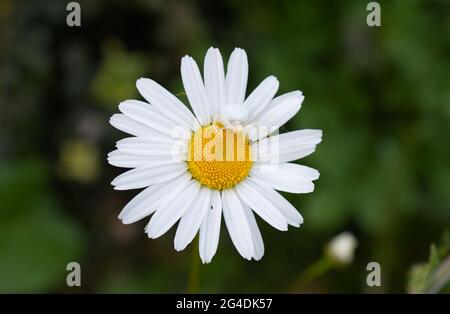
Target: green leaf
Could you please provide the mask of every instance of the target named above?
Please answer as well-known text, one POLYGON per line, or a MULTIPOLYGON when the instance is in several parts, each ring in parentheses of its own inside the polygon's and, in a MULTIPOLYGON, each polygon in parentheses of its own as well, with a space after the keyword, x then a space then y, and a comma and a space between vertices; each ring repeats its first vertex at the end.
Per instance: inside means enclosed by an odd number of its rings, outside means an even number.
POLYGON ((137 91, 135 87, 136 80, 144 76, 148 63, 144 55, 137 53, 128 53, 119 43, 112 41, 106 43, 105 48, 105 57, 96 76, 93 81, 92 86, 92 91, 94 96, 98 103, 108 108, 116 108, 121 101, 132 98, 137 96, 137 91))
POLYGON ((15 190, 9 190, 9 197, 1 207, 7 209, 0 212, 0 292, 40 292, 47 291, 53 287, 64 286, 66 275, 66 264, 72 261, 79 261, 82 249, 82 237, 79 229, 59 208, 48 186, 45 174, 45 167, 41 162, 34 160, 27 160, 7 164, 9 174, 0 180, 0 190, 8 189, 8 186, 15 186, 15 190), (11 209, 20 209, 20 211, 11 216, 11 209), (26 181, 27 185, 21 185, 17 183, 26 181), (23 172, 26 168, 29 172, 23 172))
POLYGON ((425 293, 429 291, 433 285, 433 282, 436 278, 433 277, 434 273, 439 267, 443 259, 450 253, 449 238, 449 234, 450 233, 446 232, 443 237, 442 243, 438 247, 434 244, 431 245, 430 250, 430 254, 427 263, 413 265, 409 272, 407 290, 410 293, 425 293))

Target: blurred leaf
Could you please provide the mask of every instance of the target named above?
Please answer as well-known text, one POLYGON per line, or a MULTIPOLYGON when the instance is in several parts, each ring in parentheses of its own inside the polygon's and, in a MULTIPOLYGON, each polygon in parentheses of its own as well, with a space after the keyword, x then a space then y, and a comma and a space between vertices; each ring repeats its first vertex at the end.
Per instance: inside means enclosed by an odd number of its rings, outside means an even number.
POLYGON ((79 261, 82 247, 82 237, 77 226, 61 212, 48 188, 47 176, 45 172, 46 168, 41 162, 34 160, 27 160, 1 165, 8 168, 7 180, 4 177, 0 185, 0 190, 7 189, 12 184, 15 190, 9 190, 9 199, 2 199, 2 210, 0 214, 0 292, 27 292, 48 291, 56 287, 65 285, 66 265, 71 261, 79 261), (13 216, 7 216, 11 209, 21 209, 13 216), (22 186, 17 185, 20 181, 28 183, 22 186))
POLYGON ((438 268, 440 264, 446 256, 450 254, 450 233, 446 232, 444 235, 442 243, 438 247, 434 244, 431 245, 429 257, 427 263, 413 265, 409 272, 407 290, 410 293, 423 293, 428 292, 432 285, 434 280, 433 276, 435 272, 438 268))
POLYGON ((136 97, 138 94, 135 86, 135 82, 146 73, 149 62, 143 54, 127 52, 118 41, 108 41, 104 46, 104 58, 94 79, 92 85, 92 91, 95 98, 99 104, 107 108, 116 109, 119 103, 124 100, 136 97))
POLYGON ((77 181, 83 183, 90 183, 96 180, 100 172, 100 158, 98 150, 96 146, 89 143, 89 142, 81 140, 68 140, 63 143, 60 154, 60 158, 58 166, 59 173, 62 178, 77 181))
POLYGON ((2 205, 0 208, 0 214, 3 219, 13 219, 27 211, 29 208, 33 207, 36 200, 41 198, 46 192, 46 187, 43 183, 48 169, 41 161, 31 160, 33 161, 15 162, 0 162, 0 198, 2 201, 2 205))

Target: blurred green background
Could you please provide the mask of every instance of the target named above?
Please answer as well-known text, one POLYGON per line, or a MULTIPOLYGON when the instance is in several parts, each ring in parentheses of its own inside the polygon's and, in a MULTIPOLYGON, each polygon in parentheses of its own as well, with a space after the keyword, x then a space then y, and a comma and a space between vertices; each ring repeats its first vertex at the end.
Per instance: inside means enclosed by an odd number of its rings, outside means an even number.
POLYGON ((151 77, 176 94, 183 91, 179 69, 181 56, 189 54, 201 64, 209 46, 219 47, 226 61, 234 47, 243 47, 248 54, 250 66, 248 93, 269 74, 277 76, 281 83, 279 93, 300 89, 307 97, 300 112, 284 129, 323 128, 324 138, 316 153, 301 162, 321 171, 315 192, 304 196, 286 195, 304 216, 304 226, 282 233, 259 221, 267 252, 261 262, 249 262, 239 257, 223 227, 218 251, 211 264, 199 266, 198 292, 420 292, 420 283, 449 252, 441 246, 438 257, 431 258, 433 265, 416 265, 428 261, 430 244, 440 240, 450 221, 450 0, 404 0, 380 1, 382 26, 370 28, 366 23, 368 1, 229 1, 98 0, 80 1, 82 27, 67 27, 67 1, 57 0, 39 1, 0 0, 0 292, 185 292, 190 282, 191 262, 199 263, 198 253, 192 258, 192 245, 179 254, 173 248, 174 229, 158 240, 149 240, 144 232, 145 221, 123 226, 116 216, 137 191, 114 191, 109 182, 124 170, 107 165, 106 155, 124 135, 110 126, 108 120, 122 100, 139 96, 134 84, 139 77, 151 77), (345 266, 331 268, 305 285, 300 282, 306 271, 322 259, 324 248, 333 236, 345 230, 351 231, 359 241, 353 262, 345 266), (381 264, 383 286, 369 289, 366 284, 366 265, 373 260, 381 264), (66 263, 78 261, 82 269, 82 288, 66 287, 66 263))

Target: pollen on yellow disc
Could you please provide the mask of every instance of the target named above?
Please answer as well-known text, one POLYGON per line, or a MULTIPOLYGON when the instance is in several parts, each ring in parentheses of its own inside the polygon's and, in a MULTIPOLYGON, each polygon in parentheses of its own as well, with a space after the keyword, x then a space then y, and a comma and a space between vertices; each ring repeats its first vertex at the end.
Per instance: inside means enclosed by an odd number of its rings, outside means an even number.
POLYGON ((200 127, 192 134, 189 145, 188 152, 188 168, 193 178, 197 179, 200 183, 212 189, 221 190, 231 188, 248 176, 252 166, 249 141, 244 132, 228 128, 219 122, 216 122, 211 125, 200 127))

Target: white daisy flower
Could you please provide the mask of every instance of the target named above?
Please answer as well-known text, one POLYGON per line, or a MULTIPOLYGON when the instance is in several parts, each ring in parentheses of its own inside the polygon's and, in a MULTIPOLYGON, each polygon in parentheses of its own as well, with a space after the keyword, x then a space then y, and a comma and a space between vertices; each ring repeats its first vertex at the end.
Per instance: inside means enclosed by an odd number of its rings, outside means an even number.
POLYGON ((121 113, 112 115, 110 122, 116 128, 133 136, 117 141, 117 148, 107 156, 111 165, 132 169, 116 177, 112 183, 116 190, 124 190, 145 188, 125 206, 118 217, 126 224, 135 222, 147 216, 153 215, 145 229, 150 238, 156 238, 164 234, 179 220, 174 242, 176 251, 183 250, 199 234, 199 253, 203 263, 210 263, 217 250, 221 226, 222 214, 233 244, 244 259, 261 259, 264 253, 264 246, 254 213, 278 230, 286 231, 289 225, 299 227, 303 222, 302 215, 276 190, 294 193, 310 193, 314 188, 312 181, 319 177, 319 171, 292 162, 314 152, 317 144, 321 142, 322 131, 309 129, 277 134, 278 129, 299 111, 304 97, 301 91, 291 92, 274 98, 279 86, 278 80, 273 76, 268 77, 246 98, 248 67, 247 55, 243 49, 236 48, 231 55, 225 75, 221 54, 218 49, 210 48, 205 56, 203 80, 194 58, 186 56, 181 59, 181 74, 183 83, 192 112, 176 97, 156 82, 143 78, 137 81, 137 89, 147 101, 129 100, 123 102, 118 106, 121 113))

